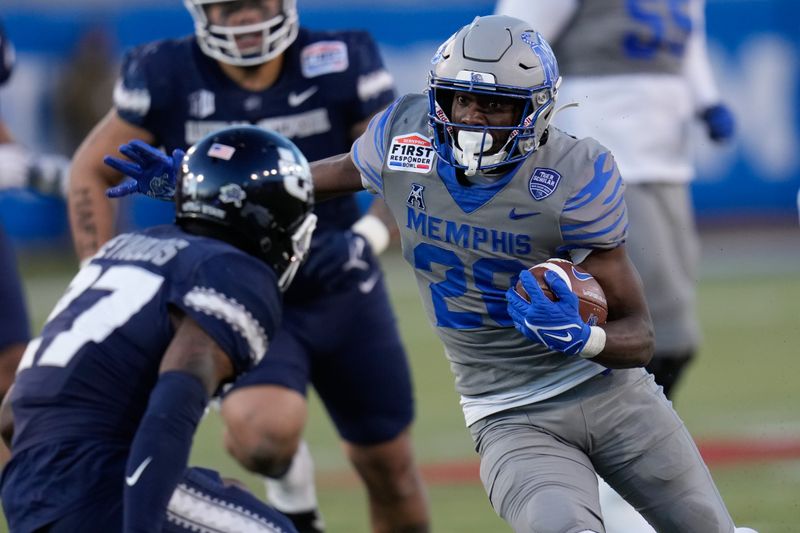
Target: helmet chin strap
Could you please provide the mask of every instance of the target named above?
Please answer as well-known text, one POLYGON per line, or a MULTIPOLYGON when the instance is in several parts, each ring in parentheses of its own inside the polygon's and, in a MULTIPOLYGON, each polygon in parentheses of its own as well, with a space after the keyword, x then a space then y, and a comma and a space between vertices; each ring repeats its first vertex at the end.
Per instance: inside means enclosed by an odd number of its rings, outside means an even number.
POLYGON ((502 161, 505 156, 505 151, 502 150, 496 154, 486 156, 482 156, 483 153, 491 148, 493 143, 493 137, 486 132, 459 130, 457 134, 458 146, 454 146, 453 149, 456 160, 467 167, 464 175, 472 176, 477 172, 479 159, 482 157, 482 162, 490 165, 502 161))

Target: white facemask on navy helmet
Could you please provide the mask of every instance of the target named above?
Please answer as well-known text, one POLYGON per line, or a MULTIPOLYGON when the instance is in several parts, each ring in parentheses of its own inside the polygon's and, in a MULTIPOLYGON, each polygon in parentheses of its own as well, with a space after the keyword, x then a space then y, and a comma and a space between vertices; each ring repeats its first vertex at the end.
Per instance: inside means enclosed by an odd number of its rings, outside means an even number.
POLYGON ((275 0, 184 0, 185 5, 194 19, 195 31, 199 45, 205 54, 222 62, 238 66, 250 66, 262 64, 278 56, 297 38, 299 22, 295 0, 277 0, 278 13, 269 13, 260 20, 242 25, 213 25, 206 14, 210 6, 219 4, 223 9, 234 11, 241 9, 253 9, 268 12, 268 8, 275 0), (260 36, 259 44, 252 46, 242 46, 237 42, 248 35, 260 36))
POLYGON ((490 171, 501 166, 521 161, 537 149, 552 117, 561 79, 555 57, 548 43, 524 21, 512 17, 496 15, 476 18, 472 23, 463 27, 440 46, 431 61, 433 66, 428 79, 429 111, 429 122, 433 130, 434 145, 440 157, 452 166, 465 170, 467 175, 490 171), (453 98, 456 91, 461 91, 510 99, 519 101, 521 111, 515 123, 504 126, 480 126, 455 123, 450 118, 453 98), (492 130, 509 134, 506 143, 493 153, 487 154, 493 145, 492 130))

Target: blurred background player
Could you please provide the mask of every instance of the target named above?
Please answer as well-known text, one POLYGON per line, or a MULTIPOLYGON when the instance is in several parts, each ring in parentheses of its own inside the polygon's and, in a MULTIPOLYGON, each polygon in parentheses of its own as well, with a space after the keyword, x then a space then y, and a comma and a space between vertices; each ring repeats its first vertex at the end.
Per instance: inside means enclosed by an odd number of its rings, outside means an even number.
MULTIPOLYGON (((286 294, 283 324, 270 344, 271 358, 236 384, 222 404, 227 449, 247 468, 280 481, 267 483, 270 502, 291 516, 300 530, 319 531, 311 458, 305 445, 299 445, 307 414, 305 393, 309 382, 315 387, 344 442, 347 455, 367 487, 373 531, 425 531, 429 522, 425 492, 413 456, 409 429, 414 415, 410 373, 375 254, 388 244, 389 231, 374 214, 361 217, 354 196, 346 196, 318 205, 319 225, 307 264, 286 294)), ((119 182, 123 174, 102 165, 103 156, 134 137, 169 150, 184 149, 205 134, 232 123, 249 123, 271 128, 294 140, 309 159, 314 160, 347 151, 353 139, 363 132, 371 116, 394 99, 393 83, 370 36, 362 31, 314 32, 299 28, 295 0, 186 0, 186 5, 195 21, 196 36, 145 44, 127 54, 115 92, 115 106, 90 134, 73 157, 69 202, 70 223, 77 253, 84 261, 113 235, 113 207, 103 193, 108 186, 119 182)))
POLYGON ((545 0, 499 0, 495 12, 527 20, 552 44, 565 80, 559 94, 562 103, 578 102, 578 109, 560 113, 554 123, 572 135, 597 139, 614 153, 627 186, 626 195, 630 227, 626 243, 630 256, 641 276, 656 334, 656 352, 647 367, 670 400, 675 386, 697 351, 701 336, 695 305, 699 243, 691 201, 689 185, 695 174, 692 157, 690 128, 692 120, 703 120, 710 138, 718 143, 730 139, 735 131, 732 112, 722 103, 710 69, 705 38, 704 0, 567 0, 556 2, 545 0))
MULTIPOLYGON (((16 368, 30 335, 29 319, 22 287, 11 242, 0 224, 0 398, 5 395, 13 379, 16 368)), ((34 188, 41 193, 63 195, 63 185, 68 162, 62 156, 38 154, 17 143, 0 115, 0 190, 24 188, 34 188)), ((14 62, 14 51, 0 20, 0 87, 10 78, 14 62)))
MULTIPOLYGON (((0 224, 0 396, 4 396, 13 380, 15 371, 30 335, 29 322, 25 300, 14 254, 9 239, 0 224)), ((13 139, 4 122, 0 119, 0 188, 18 187, 24 182, 24 175, 11 175, 17 168, 9 168, 9 158, 17 158, 13 139)), ((0 21, 0 85, 4 84, 10 76, 14 60, 14 52, 0 21)))
MULTIPOLYGON (((691 145, 691 121, 702 119, 712 140, 720 142, 731 138, 734 128, 732 113, 722 103, 710 70, 705 41, 704 0, 625 1, 621 0, 569 0, 554 2, 543 0, 499 0, 495 12, 524 19, 534 25, 552 45, 564 78, 560 93, 561 103, 578 102, 579 108, 560 113, 554 123, 570 134, 598 139, 614 153, 627 186, 625 196, 630 220, 626 247, 641 276, 655 331, 655 354, 646 368, 672 400, 675 386, 697 352, 701 336, 695 304, 699 244, 689 186, 694 174, 691 145)), ((601 497, 610 532, 651 530, 630 506, 601 483, 601 497)))
POLYGON ((176 203, 176 223, 120 235, 104 247, 77 274, 49 316, 40 336, 28 343, 13 388, 2 408, 2 438, 11 445, 12 459, 4 469, 1 489, 3 509, 11 531, 88 532, 224 531, 295 532, 289 520, 238 486, 224 482, 215 471, 186 467, 193 436, 211 395, 262 360, 281 320, 281 297, 307 252, 317 217, 312 213, 313 191, 308 163, 289 140, 260 128, 246 126, 227 129, 200 141, 184 162, 176 203))

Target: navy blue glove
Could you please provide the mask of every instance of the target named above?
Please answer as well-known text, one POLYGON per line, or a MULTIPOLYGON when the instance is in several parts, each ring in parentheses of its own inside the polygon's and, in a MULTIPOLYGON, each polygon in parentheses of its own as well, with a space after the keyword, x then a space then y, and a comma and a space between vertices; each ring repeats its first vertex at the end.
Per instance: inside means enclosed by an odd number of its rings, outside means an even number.
POLYGON ((337 290, 350 284, 358 283, 359 290, 365 294, 370 292, 377 282, 381 272, 374 268, 371 259, 372 251, 364 236, 349 230, 342 232, 326 232, 315 235, 308 258, 302 268, 302 275, 307 278, 315 280, 319 285, 330 291, 337 290))
POLYGON ((137 192, 158 200, 171 201, 175 198, 176 178, 179 172, 180 164, 185 154, 181 149, 174 149, 171 157, 141 140, 134 140, 119 147, 119 151, 131 161, 105 155, 103 162, 107 165, 125 174, 128 178, 119 185, 107 189, 106 194, 109 198, 116 198, 126 196, 137 192))
POLYGON ((727 141, 734 135, 735 129, 735 119, 733 114, 729 107, 721 103, 709 107, 701 112, 700 117, 706 124, 708 135, 713 141, 718 142, 727 141))
POLYGON ((506 293, 508 304, 507 309, 517 330, 535 343, 544 345, 552 350, 562 352, 568 355, 576 355, 582 351, 591 334, 591 328, 579 316, 577 297, 557 274, 551 271, 545 272, 544 279, 558 300, 552 302, 544 294, 532 274, 525 269, 520 275, 520 279, 526 292, 530 295, 530 304, 515 291, 513 285, 506 293))

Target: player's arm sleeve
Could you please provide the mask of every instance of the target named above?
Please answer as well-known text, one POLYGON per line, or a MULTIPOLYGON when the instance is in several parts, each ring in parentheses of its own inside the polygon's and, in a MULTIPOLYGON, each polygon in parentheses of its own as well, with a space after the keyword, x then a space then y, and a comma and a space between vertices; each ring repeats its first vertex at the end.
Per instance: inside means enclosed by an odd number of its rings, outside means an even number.
POLYGON ((538 31, 552 44, 557 39, 570 21, 578 6, 578 0, 499 0, 496 5, 495 14, 510 16, 521 19, 531 24, 532 28, 538 31))
POLYGON ((396 91, 393 77, 386 68, 377 45, 369 33, 365 32, 354 32, 351 37, 351 42, 349 46, 355 79, 355 94, 357 99, 355 107, 355 122, 359 122, 368 118, 391 103, 396 97, 396 91))
POLYGON ((373 117, 364 133, 353 143, 350 153, 350 158, 360 173, 364 188, 374 194, 383 195, 383 186, 382 169, 387 146, 386 138, 388 127, 392 119, 395 110, 402 99, 402 97, 394 102, 387 108, 373 117))
POLYGON ((193 436, 207 404, 208 396, 204 385, 197 377, 182 371, 170 371, 161 374, 150 396, 147 408, 133 441, 126 466, 124 494, 123 533, 145 533, 161 531, 169 501, 187 465, 193 436))
POLYGON ((115 85, 113 93, 113 103, 118 115, 124 120, 134 125, 149 131, 155 131, 152 121, 168 104, 171 98, 171 92, 164 76, 157 74, 156 55, 156 49, 154 44, 129 50, 124 56, 120 71, 120 75, 115 85))
POLYGON ((714 79, 708 55, 704 11, 705 2, 693 2, 690 7, 691 11, 692 29, 686 47, 686 54, 684 66, 684 74, 692 94, 695 109, 699 111, 719 102, 720 98, 718 87, 714 79))
POLYGON ((263 262, 243 253, 220 254, 204 261, 196 267, 192 275, 170 296, 171 304, 193 319, 221 348, 230 358, 237 375, 249 370, 263 358, 268 348, 268 340, 273 334, 281 318, 281 298, 275 275, 263 262))
POLYGON ((599 249, 612 249, 621 245, 626 239, 628 223, 627 213, 624 197, 624 183, 612 154, 606 150, 599 153, 595 151, 583 176, 579 176, 577 183, 564 205, 560 221, 560 228, 563 244, 558 250, 559 254, 569 254, 575 262, 580 262, 589 251, 599 249))

